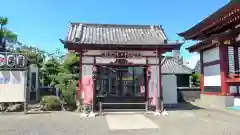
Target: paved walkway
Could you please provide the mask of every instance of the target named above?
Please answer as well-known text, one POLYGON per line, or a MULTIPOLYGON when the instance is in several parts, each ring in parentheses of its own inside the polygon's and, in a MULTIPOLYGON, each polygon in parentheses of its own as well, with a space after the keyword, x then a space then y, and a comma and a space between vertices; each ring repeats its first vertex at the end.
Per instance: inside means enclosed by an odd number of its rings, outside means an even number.
POLYGON ((151 115, 127 114, 123 115, 119 115, 115 114, 113 115, 99 116, 95 118, 91 118, 81 119, 78 113, 64 112, 57 112, 46 114, 34 114, 28 115, 18 114, 0 115, 0 135, 240 135, 240 126, 239 124, 240 120, 240 116, 231 115, 213 110, 193 110, 189 111, 187 110, 185 111, 170 111, 168 116, 162 116, 158 117, 151 115))
POLYGON ((141 114, 121 114, 119 115, 106 115, 106 119, 108 124, 109 129, 113 131, 116 130, 125 130, 142 129, 155 129, 159 128, 157 124, 156 124, 148 118, 141 114))

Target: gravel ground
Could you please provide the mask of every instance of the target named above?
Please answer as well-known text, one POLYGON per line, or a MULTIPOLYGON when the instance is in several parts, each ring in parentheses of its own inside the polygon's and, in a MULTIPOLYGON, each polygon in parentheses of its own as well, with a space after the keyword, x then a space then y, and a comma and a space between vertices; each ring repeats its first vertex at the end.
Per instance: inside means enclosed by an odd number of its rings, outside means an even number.
POLYGON ((35 114, 25 115, 20 113, 12 114, 0 114, 0 135, 240 135, 240 117, 236 115, 232 115, 222 112, 211 110, 186 110, 184 111, 170 111, 168 116, 163 116, 157 117, 149 114, 145 115, 148 118, 157 124, 160 127, 157 129, 151 129, 129 130, 124 130, 110 131, 105 116, 100 116, 93 118, 88 118, 84 119, 80 118, 79 113, 65 112, 56 112, 44 114, 35 114))

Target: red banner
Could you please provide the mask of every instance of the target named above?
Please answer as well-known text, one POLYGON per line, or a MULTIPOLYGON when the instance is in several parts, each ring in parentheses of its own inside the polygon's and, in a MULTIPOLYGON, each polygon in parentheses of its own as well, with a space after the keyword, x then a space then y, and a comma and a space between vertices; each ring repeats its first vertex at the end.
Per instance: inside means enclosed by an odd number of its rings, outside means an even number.
POLYGON ((84 104, 91 104, 93 99, 93 83, 92 76, 83 76, 82 84, 83 88, 84 96, 84 104))

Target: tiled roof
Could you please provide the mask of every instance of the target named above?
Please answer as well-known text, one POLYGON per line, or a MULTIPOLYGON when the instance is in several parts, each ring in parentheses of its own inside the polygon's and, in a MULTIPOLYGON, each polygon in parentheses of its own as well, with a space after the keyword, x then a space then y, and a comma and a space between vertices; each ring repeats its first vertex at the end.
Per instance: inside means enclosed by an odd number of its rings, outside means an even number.
POLYGON ((179 61, 177 58, 173 57, 166 56, 166 58, 165 56, 162 60, 162 73, 169 74, 192 74, 193 70, 186 66, 180 62, 179 61))
POLYGON ((141 25, 127 25, 105 24, 97 24, 75 23, 71 23, 69 27, 67 40, 70 41, 79 43, 84 44, 120 44, 125 45, 123 44, 136 45, 157 45, 166 43, 167 39, 165 34, 161 26, 141 25))

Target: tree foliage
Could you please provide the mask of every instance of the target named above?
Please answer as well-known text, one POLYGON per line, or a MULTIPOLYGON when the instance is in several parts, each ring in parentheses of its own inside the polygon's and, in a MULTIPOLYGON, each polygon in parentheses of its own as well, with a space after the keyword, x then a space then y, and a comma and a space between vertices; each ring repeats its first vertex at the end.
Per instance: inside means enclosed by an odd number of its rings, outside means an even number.
POLYGON ((75 104, 75 99, 76 87, 78 83, 79 75, 79 56, 77 53, 73 52, 68 52, 64 58, 63 62, 61 65, 61 71, 56 78, 56 79, 58 83, 56 86, 61 92, 63 97, 62 97, 67 103, 71 104, 75 104))
POLYGON ((8 23, 8 18, 6 17, 0 17, 0 44, 1 50, 2 48, 4 52, 5 51, 6 43, 8 42, 12 43, 16 43, 17 41, 17 35, 9 30, 5 27, 8 23))
POLYGON ((64 55, 58 50, 56 50, 55 53, 51 53, 48 58, 43 65, 43 67, 41 71, 42 76, 41 81, 46 85, 50 85, 55 87, 60 91, 61 95, 60 97, 68 104, 74 104, 75 106, 75 97, 76 87, 78 83, 79 75, 79 56, 78 54, 74 52, 70 52, 65 55, 64 55))
MULTIPOLYGON (((49 86, 53 86, 60 90, 61 95, 60 98, 64 100, 67 104, 75 104, 75 95, 76 87, 78 83, 79 75, 79 54, 75 52, 69 52, 66 54, 62 53, 59 48, 58 50, 57 48, 54 52, 49 53, 42 50, 36 47, 25 45, 17 41, 17 35, 6 29, 5 27, 8 23, 8 19, 5 17, 0 17, 0 27, 1 25, 0 34, 0 42, 3 38, 15 42, 11 42, 11 44, 8 44, 8 51, 15 53, 20 53, 26 55, 29 63, 31 64, 35 64, 39 67, 40 71, 40 80, 42 84, 49 86)), ((1 42, 0 43, 1 46, 1 42)))
POLYGON ((192 73, 191 80, 192 86, 197 87, 201 86, 200 85, 200 74, 194 73, 193 75, 192 73))

